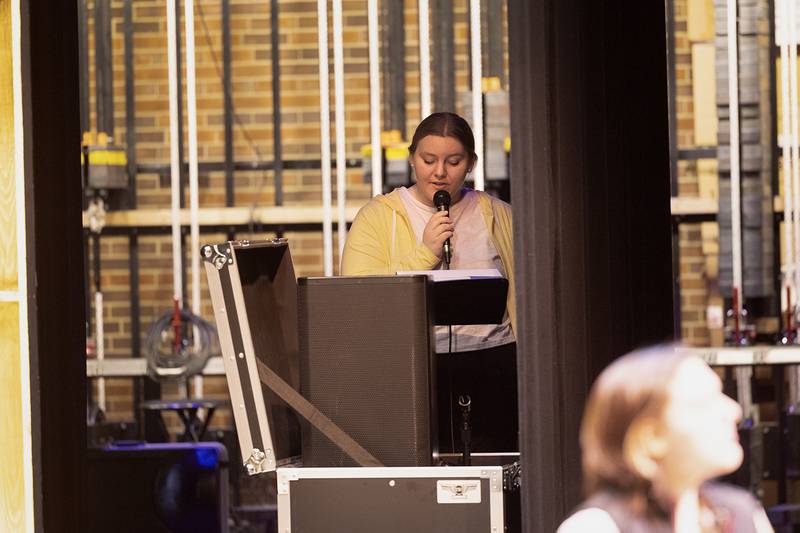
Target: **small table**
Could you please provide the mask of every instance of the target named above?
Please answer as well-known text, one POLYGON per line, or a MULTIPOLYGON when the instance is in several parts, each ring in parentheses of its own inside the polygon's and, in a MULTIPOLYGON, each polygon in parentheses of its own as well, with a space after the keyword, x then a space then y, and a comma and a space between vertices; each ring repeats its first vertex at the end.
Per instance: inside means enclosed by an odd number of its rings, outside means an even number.
MULTIPOLYGON (((197 399, 193 400, 150 400, 140 403, 143 410, 155 411, 162 415, 166 411, 175 411, 184 425, 184 431, 179 440, 184 441, 199 442, 203 437, 207 429, 214 412, 223 402, 216 400, 210 400, 197 399), (202 421, 198 415, 201 409, 206 409, 206 415, 202 421)), ((163 425, 163 416, 160 419, 163 425)))

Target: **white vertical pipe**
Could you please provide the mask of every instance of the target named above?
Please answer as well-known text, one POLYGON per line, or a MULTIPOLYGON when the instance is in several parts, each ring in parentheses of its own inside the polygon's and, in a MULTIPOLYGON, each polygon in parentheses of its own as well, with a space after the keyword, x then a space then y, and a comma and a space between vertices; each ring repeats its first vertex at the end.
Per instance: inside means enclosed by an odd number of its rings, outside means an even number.
POLYGON ((429 4, 428 0, 419 0, 418 5, 419 35, 420 88, 420 106, 421 119, 425 118, 431 114, 431 85, 430 62, 430 40, 429 17, 429 4))
MULTIPOLYGON (((103 309, 103 297, 102 292, 98 291, 95 294, 95 314, 96 336, 96 358, 99 366, 103 366, 100 364, 104 359, 105 352, 104 345, 104 332, 103 309)), ((97 380, 97 402, 100 409, 104 412, 106 411, 106 401, 105 378, 99 377, 97 380)))
POLYGON ((321 153, 322 191, 323 215, 323 260, 325 276, 333 276, 331 184, 330 122, 328 42, 327 0, 317 0, 318 12, 318 35, 320 91, 320 119, 321 153))
POLYGON ((175 0, 167 0, 168 82, 170 129, 170 161, 171 195, 172 256, 173 268, 173 291, 174 299, 182 305, 183 298, 181 274, 181 247, 180 224, 180 175, 179 140, 181 133, 178 128, 178 89, 179 75, 177 61, 177 16, 175 0))
POLYGON ((795 287, 800 287, 800 270, 797 264, 800 253, 800 193, 800 160, 798 156, 798 86, 797 57, 796 4, 795 0, 791 0, 789 4, 787 25, 789 30, 788 32, 790 96, 789 100, 790 110, 791 132, 789 149, 791 165, 792 191, 791 201, 792 205, 792 215, 793 249, 795 253, 794 262, 792 266, 795 287))
MULTIPOLYGON (((196 73, 193 0, 184 0, 186 44, 185 48, 187 85, 187 107, 189 158, 190 244, 192 286, 191 305, 193 314, 197 316, 201 314, 200 279, 199 205, 198 162, 196 87, 196 73)), ((198 374, 194 379, 194 396, 201 399, 203 393, 203 376, 198 374)), ((193 340, 196 349, 199 349, 197 328, 194 328, 193 340)))
POLYGON ((342 18, 342 0, 333 0, 333 30, 334 64, 335 119, 336 155, 337 201, 337 234, 339 258, 342 257, 347 234, 345 206, 346 196, 346 157, 345 134, 345 118, 343 57, 342 18))
POLYGON ((484 145, 483 118, 482 89, 481 18, 481 0, 470 0, 471 64, 472 77, 471 84, 472 89, 473 131, 475 139, 475 151, 478 157, 478 161, 472 172, 476 190, 484 190, 484 145))
POLYGON ((754 409, 752 397, 752 392, 751 381, 753 373, 753 368, 749 366, 736 366, 735 373, 737 385, 737 400, 742 409, 742 415, 744 420, 750 419, 757 423, 758 411, 754 409))
POLYGON ((788 377, 789 401, 787 402, 789 406, 797 407, 800 400, 800 387, 798 381, 798 365, 791 365, 789 368, 788 377))
POLYGON ((737 0, 727 0, 727 36, 728 82, 730 129, 730 152, 732 243, 732 253, 733 287, 739 291, 739 300, 740 308, 745 298, 742 292, 741 223, 740 168, 740 144, 738 82, 737 0))
MULTIPOLYGON (((798 84, 797 61, 797 17, 796 0, 790 0, 786 25, 788 29, 790 91, 791 123, 791 137, 790 152, 792 171, 792 185, 793 189, 792 202, 792 225, 795 257, 792 266, 794 277, 795 289, 800 288, 800 238, 800 163, 798 149, 799 138, 798 133, 798 84)), ((800 401, 800 365, 794 365, 789 368, 789 402, 796 407, 800 401)), ((799 301, 796 295, 794 301, 799 301)))
POLYGON ((380 79, 379 48, 380 44, 378 32, 378 9, 377 0, 368 0, 368 32, 369 62, 370 97, 370 120, 371 154, 372 196, 382 193, 382 167, 380 110, 380 79))
MULTIPOLYGON (((734 313, 740 313, 744 300, 742 278, 741 235, 740 144, 738 84, 738 59, 737 0, 727 0, 727 14, 728 78, 730 141, 731 226, 733 285, 734 292, 738 293, 738 308, 733 309, 734 313)), ((738 401, 742 409, 744 419, 752 418, 752 402, 750 398, 750 379, 751 369, 747 367, 736 367, 735 372, 737 383, 738 401)))
MULTIPOLYGON (((795 250, 793 244, 792 203, 794 195, 792 180, 791 153, 790 104, 789 45, 788 41, 789 31, 788 25, 790 18, 789 0, 779 0, 780 6, 779 11, 780 15, 777 26, 780 32, 781 77, 782 153, 782 165, 784 197, 784 260, 783 281, 786 286, 794 287, 795 250)), ((792 310, 792 302, 786 301, 786 310, 792 310)), ((793 294, 796 289, 792 289, 793 294)))

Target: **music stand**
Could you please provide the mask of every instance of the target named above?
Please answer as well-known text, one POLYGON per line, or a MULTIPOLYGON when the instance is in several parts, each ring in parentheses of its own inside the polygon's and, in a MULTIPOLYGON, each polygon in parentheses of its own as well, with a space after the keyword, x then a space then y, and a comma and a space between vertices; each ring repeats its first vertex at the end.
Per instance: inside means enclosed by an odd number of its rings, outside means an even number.
POLYGON ((398 271, 397 275, 427 275, 432 282, 433 294, 433 316, 435 325, 469 325, 502 323, 505 312, 509 282, 495 269, 474 269, 472 270, 438 270, 416 271, 398 271))

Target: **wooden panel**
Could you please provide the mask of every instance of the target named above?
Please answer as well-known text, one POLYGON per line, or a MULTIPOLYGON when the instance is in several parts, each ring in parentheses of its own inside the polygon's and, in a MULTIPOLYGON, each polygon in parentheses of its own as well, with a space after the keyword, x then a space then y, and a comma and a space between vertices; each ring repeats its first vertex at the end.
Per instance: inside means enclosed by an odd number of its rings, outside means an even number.
POLYGON ((21 385, 19 362, 19 305, 15 302, 0 302, 0 352, 3 356, 3 362, 0 368, 0 462, 3 466, 0 470, 0 531, 25 531, 24 516, 24 499, 22 422, 21 385))
POLYGON ((715 52, 714 43, 699 43, 692 45, 692 62, 695 144, 699 146, 712 146, 717 144, 717 129, 718 125, 716 103, 715 52))
POLYGON ((11 41, 10 0, 0 0, 0 117, 4 117, 0 122, 0 229, 0 291, 16 290, 17 281, 16 220, 14 174, 14 122, 6 117, 13 117, 13 95, 11 41))
MULTIPOLYGON (((0 531, 25 531, 34 525, 25 523, 25 497, 21 379, 20 370, 19 303, 13 302, 0 302, 0 353, 2 360, 0 367, 0 466, 0 524, 0 531)), ((13 71, 11 37, 11 0, 0 0, 0 118, 0 177, 0 261, 0 291, 17 291, 17 243, 14 142, 13 101, 13 71)))
POLYGON ((688 0, 687 5, 687 32, 689 40, 694 41, 705 41, 714 39, 714 23, 713 0, 688 0))

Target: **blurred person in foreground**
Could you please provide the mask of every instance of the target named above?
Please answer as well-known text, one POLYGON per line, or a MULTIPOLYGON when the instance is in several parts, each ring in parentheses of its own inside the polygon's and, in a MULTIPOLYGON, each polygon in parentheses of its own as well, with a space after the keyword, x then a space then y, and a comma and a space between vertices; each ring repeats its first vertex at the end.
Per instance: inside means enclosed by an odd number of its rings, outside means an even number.
POLYGON ((617 360, 603 371, 593 386, 588 399, 580 434, 586 500, 560 527, 558 532, 628 533, 661 532, 694 533, 764 533, 773 531, 762 507, 747 491, 711 480, 736 470, 742 462, 743 452, 738 440, 737 421, 742 417, 739 405, 722 392, 721 380, 702 360, 675 346, 659 346, 630 353, 617 360))

